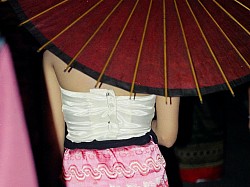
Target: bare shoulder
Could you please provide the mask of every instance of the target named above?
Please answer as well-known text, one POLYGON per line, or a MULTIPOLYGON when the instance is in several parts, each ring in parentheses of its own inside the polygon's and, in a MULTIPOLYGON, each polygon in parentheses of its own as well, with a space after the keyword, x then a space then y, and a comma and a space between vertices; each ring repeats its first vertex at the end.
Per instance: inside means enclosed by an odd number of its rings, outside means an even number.
MULTIPOLYGON (((43 60, 44 66, 52 71, 53 71, 56 76, 58 82, 61 87, 67 90, 75 91, 80 92, 89 92, 89 90, 95 88, 96 82, 96 80, 89 76, 78 70, 73 68, 70 72, 64 71, 67 66, 67 64, 58 57, 51 52, 49 51, 45 51, 44 53, 43 60)), ((117 87, 105 84, 104 85, 103 83, 101 88, 106 89, 111 89, 115 91, 116 95, 121 95, 126 96, 130 95, 129 91, 127 91, 117 87)), ((147 94, 137 94, 138 96, 141 95, 149 95, 147 94)))
POLYGON ((54 54, 48 50, 46 50, 43 54, 43 63, 49 64, 53 66, 65 66, 65 63, 58 57, 54 54))
POLYGON ((51 51, 46 50, 43 54, 43 61, 44 63, 47 62, 45 63, 52 62, 53 58, 55 58, 55 55, 50 52, 51 51))

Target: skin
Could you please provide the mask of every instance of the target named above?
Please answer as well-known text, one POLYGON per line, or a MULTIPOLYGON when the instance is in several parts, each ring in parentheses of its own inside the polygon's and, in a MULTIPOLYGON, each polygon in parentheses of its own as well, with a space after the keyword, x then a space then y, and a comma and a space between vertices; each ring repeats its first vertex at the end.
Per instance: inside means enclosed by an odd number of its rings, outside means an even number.
MULTIPOLYGON (((97 81, 77 70, 73 69, 70 73, 64 72, 66 65, 64 62, 50 52, 46 50, 44 53, 43 64, 45 79, 52 113, 53 121, 57 136, 59 147, 62 154, 64 149, 65 125, 62 110, 61 106, 62 106, 60 87, 65 88, 63 89, 79 92, 89 92, 89 90, 94 88, 95 82, 97 81)), ((152 129, 156 134, 159 140, 159 144, 167 147, 171 147, 174 143, 176 139, 178 130, 178 118, 180 97, 171 98, 171 104, 166 104, 166 97, 160 96, 156 96, 156 106, 157 122, 155 119, 152 123, 152 129)), ((105 84, 101 84, 103 89, 113 89, 117 96, 129 96, 129 92, 119 88, 105 84)), ((137 96, 148 95, 146 94, 137 94, 137 96)), ((167 103, 170 103, 170 98, 167 98, 168 102, 167 103)))

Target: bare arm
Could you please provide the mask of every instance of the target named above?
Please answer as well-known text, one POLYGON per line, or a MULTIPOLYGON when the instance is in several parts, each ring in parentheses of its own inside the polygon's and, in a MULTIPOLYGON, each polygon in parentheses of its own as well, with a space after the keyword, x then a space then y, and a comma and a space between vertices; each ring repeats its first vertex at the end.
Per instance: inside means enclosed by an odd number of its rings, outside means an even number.
POLYGON ((50 52, 45 52, 44 55, 43 62, 43 66, 45 78, 47 89, 50 105, 52 113, 53 123, 56 132, 58 143, 61 153, 63 153, 64 147, 65 129, 65 125, 62 110, 62 104, 61 100, 60 87, 58 83, 56 75, 53 66, 54 57, 53 59, 50 52))
POLYGON ((167 98, 168 100, 166 104, 166 98, 162 96, 157 96, 156 101, 156 105, 157 121, 153 121, 152 126, 153 131, 156 133, 159 143, 159 144, 167 147, 171 147, 174 143, 176 141, 178 130, 178 123, 179 105, 180 99, 179 97, 175 97, 171 98, 171 105, 170 102, 170 98, 167 98))

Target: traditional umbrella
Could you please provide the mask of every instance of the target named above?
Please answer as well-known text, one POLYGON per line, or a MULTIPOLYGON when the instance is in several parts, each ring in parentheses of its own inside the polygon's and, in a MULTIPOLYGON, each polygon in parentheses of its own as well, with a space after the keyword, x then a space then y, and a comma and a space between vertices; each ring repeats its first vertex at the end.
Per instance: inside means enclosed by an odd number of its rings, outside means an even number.
POLYGON ((64 61, 67 65, 65 71, 75 68, 97 80, 96 86, 103 82, 119 87, 134 93, 146 93, 169 96, 187 96, 198 95, 202 102, 202 95, 222 90, 229 90, 234 96, 233 87, 250 81, 249 61, 250 57, 250 20, 250 2, 246 0, 62 0, 45 0, 41 1, 33 0, 9 0, 20 18, 22 23, 37 39, 42 44, 39 50, 48 49, 64 61))

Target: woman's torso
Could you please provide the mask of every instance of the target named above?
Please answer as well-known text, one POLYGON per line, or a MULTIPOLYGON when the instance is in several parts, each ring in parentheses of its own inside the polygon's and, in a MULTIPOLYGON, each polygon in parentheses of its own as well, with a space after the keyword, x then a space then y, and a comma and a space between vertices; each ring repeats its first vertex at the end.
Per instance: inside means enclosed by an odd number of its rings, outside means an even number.
POLYGON ((67 137, 70 140, 74 142, 87 142, 95 140, 109 140, 124 139, 141 136, 150 131, 151 127, 151 123, 155 110, 154 108, 156 96, 147 94, 137 94, 134 100, 134 97, 130 98, 130 94, 128 91, 106 84, 102 84, 101 89, 94 89, 96 82, 94 79, 74 69, 69 72, 64 72, 66 64, 54 55, 52 57, 53 65, 60 88, 62 96, 62 108, 68 132, 67 137))

